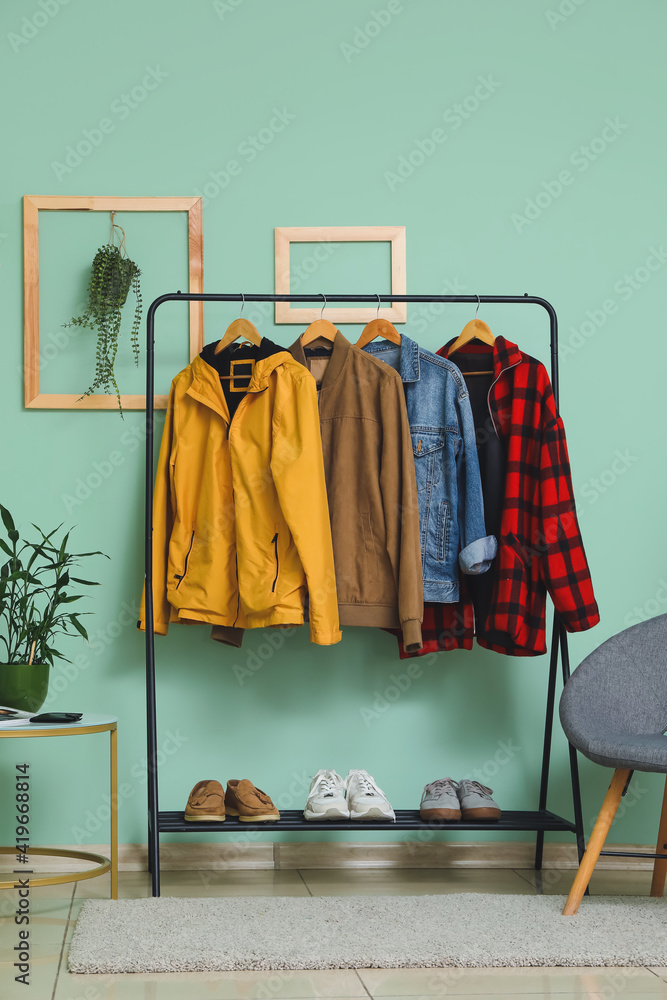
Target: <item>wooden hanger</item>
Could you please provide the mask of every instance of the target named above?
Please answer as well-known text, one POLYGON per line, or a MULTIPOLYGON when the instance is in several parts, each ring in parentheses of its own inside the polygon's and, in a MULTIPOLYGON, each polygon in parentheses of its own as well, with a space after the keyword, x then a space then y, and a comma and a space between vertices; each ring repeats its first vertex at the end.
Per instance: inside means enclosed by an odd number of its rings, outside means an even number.
POLYGON ((373 340, 379 337, 400 346, 401 342, 401 336, 391 322, 386 319, 378 317, 381 304, 380 296, 378 294, 378 305, 376 318, 370 321, 364 329, 355 346, 362 349, 373 340))
POLYGON ((259 347, 262 338, 254 325, 248 320, 242 317, 243 308, 245 303, 243 293, 241 293, 242 297, 242 302, 241 315, 229 325, 223 337, 219 342, 214 350, 214 354, 219 354, 232 343, 238 339, 243 338, 255 346, 259 347))
POLYGON ((338 331, 334 324, 329 321, 322 318, 322 315, 326 306, 326 297, 321 293, 324 301, 319 319, 312 322, 306 329, 299 339, 303 348, 316 339, 321 337, 333 342, 338 331))
MULTIPOLYGON (((483 321, 477 318, 477 312, 479 311, 480 301, 479 295, 477 295, 478 302, 475 317, 465 325, 461 333, 449 349, 447 357, 449 357, 475 339, 480 341, 492 347, 495 345, 495 337, 487 324, 483 321)), ((481 371, 463 372, 465 376, 472 375, 493 374, 493 369, 481 371)))

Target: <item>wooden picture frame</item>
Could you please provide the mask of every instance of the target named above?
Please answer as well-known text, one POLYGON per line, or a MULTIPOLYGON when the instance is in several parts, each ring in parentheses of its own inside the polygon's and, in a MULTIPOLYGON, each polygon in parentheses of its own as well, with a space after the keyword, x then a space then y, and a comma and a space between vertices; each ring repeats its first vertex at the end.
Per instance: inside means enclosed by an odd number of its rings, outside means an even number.
MULTIPOLYGON (((26 408, 63 409, 118 409, 117 396, 110 394, 94 394, 81 398, 75 394, 39 393, 39 251, 38 216, 40 211, 143 212, 188 212, 188 252, 189 292, 203 293, 203 241, 200 197, 135 197, 23 196, 24 218, 24 404, 26 408)), ((190 359, 194 358, 204 346, 204 302, 189 302, 189 337, 190 359)), ((121 394, 122 409, 145 410, 146 396, 137 394, 121 394)), ((155 395, 155 409, 166 409, 168 396, 155 395)))
MULTIPOLYGON (((406 293, 406 230, 404 226, 364 226, 346 227, 335 226, 331 227, 275 227, 275 293, 280 294, 290 294, 290 244, 297 242, 326 243, 331 242, 389 242, 391 247, 391 294, 401 295, 406 293)), ((308 324, 320 317, 321 306, 298 308, 287 302, 276 302, 275 307, 275 324, 308 324)), ((377 316, 377 307, 346 307, 333 304, 327 305, 325 317, 335 323, 366 323, 377 316)), ((379 316, 395 323, 405 323, 407 319, 407 303, 394 303, 380 309, 379 316)))

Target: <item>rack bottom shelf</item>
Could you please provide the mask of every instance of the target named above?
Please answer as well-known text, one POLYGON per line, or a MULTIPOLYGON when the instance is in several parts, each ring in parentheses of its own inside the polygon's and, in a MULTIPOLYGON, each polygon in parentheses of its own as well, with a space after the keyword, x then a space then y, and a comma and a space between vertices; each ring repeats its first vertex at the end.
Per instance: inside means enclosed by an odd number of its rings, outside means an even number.
POLYGON ((546 810, 504 812, 499 821, 455 822, 425 822, 421 820, 418 810, 396 810, 396 821, 375 821, 363 822, 348 820, 326 821, 305 821, 301 810, 286 810, 281 813, 281 820, 273 822, 241 822, 237 817, 227 817, 225 821, 185 821, 183 811, 163 811, 158 814, 158 832, 200 832, 237 833, 250 830, 273 832, 294 832, 342 830, 370 832, 382 830, 468 830, 496 832, 513 831, 547 831, 576 832, 574 823, 546 810))

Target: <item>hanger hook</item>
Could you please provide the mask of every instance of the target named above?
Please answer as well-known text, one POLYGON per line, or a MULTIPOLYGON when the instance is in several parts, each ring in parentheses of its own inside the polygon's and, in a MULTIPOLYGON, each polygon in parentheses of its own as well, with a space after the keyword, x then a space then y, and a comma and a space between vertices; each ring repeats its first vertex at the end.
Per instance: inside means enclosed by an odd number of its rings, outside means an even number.
POLYGON ((475 314, 475 318, 476 320, 479 311, 480 305, 480 298, 479 294, 476 293, 477 301, 477 306, 475 314))
POLYGON ((325 309, 327 304, 326 299, 326 295, 325 297, 324 293, 319 293, 322 297, 324 301, 323 300, 323 304, 320 315, 320 321, 323 317, 323 313, 325 309))
POLYGON ((377 292, 376 295, 378 299, 378 304, 376 314, 376 319, 379 319, 379 313, 381 305, 381 298, 380 296, 377 292))
POLYGON ((244 293, 240 293, 241 295, 242 300, 242 304, 240 312, 240 317, 242 316, 245 303, 244 293))

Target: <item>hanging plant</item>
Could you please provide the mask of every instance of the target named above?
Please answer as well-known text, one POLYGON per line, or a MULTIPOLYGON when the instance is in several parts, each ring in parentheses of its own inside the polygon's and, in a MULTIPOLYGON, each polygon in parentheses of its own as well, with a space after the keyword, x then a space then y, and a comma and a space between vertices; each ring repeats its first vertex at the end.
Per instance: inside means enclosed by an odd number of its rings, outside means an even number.
POLYGON ((131 287, 135 296, 135 309, 130 337, 132 349, 137 366, 139 362, 139 329, 142 311, 142 299, 139 279, 141 274, 139 267, 127 255, 125 248, 125 231, 115 223, 113 211, 111 217, 112 226, 109 243, 98 249, 92 264, 88 303, 83 314, 64 325, 86 327, 97 331, 96 363, 94 377, 90 386, 80 398, 82 399, 98 390, 108 394, 115 393, 122 417, 121 398, 114 371, 114 367, 121 327, 122 311, 131 287), (115 242, 116 231, 122 235, 117 246, 115 242))

